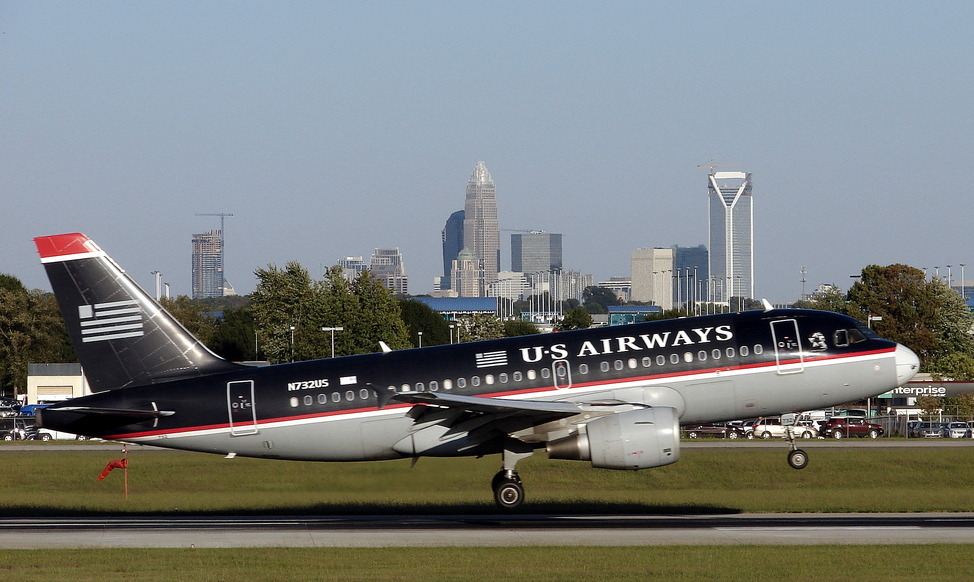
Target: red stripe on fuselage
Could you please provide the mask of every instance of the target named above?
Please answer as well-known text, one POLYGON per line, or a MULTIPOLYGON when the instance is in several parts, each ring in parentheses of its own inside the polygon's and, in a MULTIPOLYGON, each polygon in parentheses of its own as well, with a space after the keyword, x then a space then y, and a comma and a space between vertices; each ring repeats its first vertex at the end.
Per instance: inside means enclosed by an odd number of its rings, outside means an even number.
MULTIPOLYGON (((549 386, 518 390, 479 394, 475 396, 486 398, 495 398, 511 396, 520 396, 556 390, 566 392, 576 389, 669 378, 684 378, 690 376, 744 370, 754 370, 794 364, 856 358, 867 356, 894 353, 896 348, 881 349, 847 354, 834 354, 811 358, 774 361, 662 374, 636 376, 583 383, 573 383, 571 388, 559 389, 549 386)), ((358 408, 264 419, 257 421, 258 426, 279 423, 364 413, 417 406, 413 404, 393 404, 381 408, 375 407, 358 408)), ((153 431, 108 435, 102 438, 115 440, 184 434, 192 432, 211 430, 227 429, 232 426, 228 422, 208 425, 153 431)))

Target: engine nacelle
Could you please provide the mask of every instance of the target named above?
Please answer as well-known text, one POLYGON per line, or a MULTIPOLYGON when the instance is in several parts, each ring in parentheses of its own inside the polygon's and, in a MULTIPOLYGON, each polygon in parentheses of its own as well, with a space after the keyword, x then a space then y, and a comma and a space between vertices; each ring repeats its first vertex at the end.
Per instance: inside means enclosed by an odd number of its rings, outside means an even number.
POLYGON ((674 463, 679 459, 679 427, 676 409, 668 407, 655 407, 606 415, 589 422, 583 432, 548 443, 547 449, 550 459, 588 460, 597 468, 634 470, 662 466, 674 463))

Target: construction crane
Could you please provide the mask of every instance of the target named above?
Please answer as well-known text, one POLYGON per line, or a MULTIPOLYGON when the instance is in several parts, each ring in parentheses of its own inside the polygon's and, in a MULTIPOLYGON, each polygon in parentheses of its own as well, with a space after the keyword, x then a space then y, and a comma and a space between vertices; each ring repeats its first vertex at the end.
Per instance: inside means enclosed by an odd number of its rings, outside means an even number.
POLYGON ((225 274, 226 265, 225 256, 225 233, 224 224, 225 218, 234 216, 234 213, 196 213, 196 216, 220 216, 220 250, 221 272, 221 291, 225 294, 228 287, 227 280, 225 274))

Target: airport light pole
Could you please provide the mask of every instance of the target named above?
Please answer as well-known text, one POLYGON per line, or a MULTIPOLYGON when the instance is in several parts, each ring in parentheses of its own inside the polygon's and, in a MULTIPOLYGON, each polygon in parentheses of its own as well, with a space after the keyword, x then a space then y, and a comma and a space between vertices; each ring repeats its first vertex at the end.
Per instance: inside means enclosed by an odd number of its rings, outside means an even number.
POLYGON ((335 358, 335 331, 344 331, 344 327, 322 327, 321 330, 325 332, 330 332, 331 336, 331 358, 335 358))
POLYGON ((291 325, 293 326, 290 326, 290 338, 291 358, 291 362, 294 362, 294 336, 295 326, 291 325))
POLYGON ((418 331, 418 347, 421 348, 423 347, 422 338, 423 340, 423 331, 418 331))

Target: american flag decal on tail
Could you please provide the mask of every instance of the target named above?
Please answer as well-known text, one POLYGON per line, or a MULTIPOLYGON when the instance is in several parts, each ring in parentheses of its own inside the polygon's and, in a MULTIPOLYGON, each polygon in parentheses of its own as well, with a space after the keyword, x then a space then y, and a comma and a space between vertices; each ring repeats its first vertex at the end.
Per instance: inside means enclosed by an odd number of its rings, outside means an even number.
POLYGON ((136 300, 126 300, 88 305, 82 305, 78 307, 81 329, 82 341, 86 343, 116 339, 139 337, 144 335, 142 311, 136 300))
POLYGON ((507 358, 506 351, 496 351, 492 352, 476 353, 476 366, 479 368, 501 366, 507 366, 507 358))

